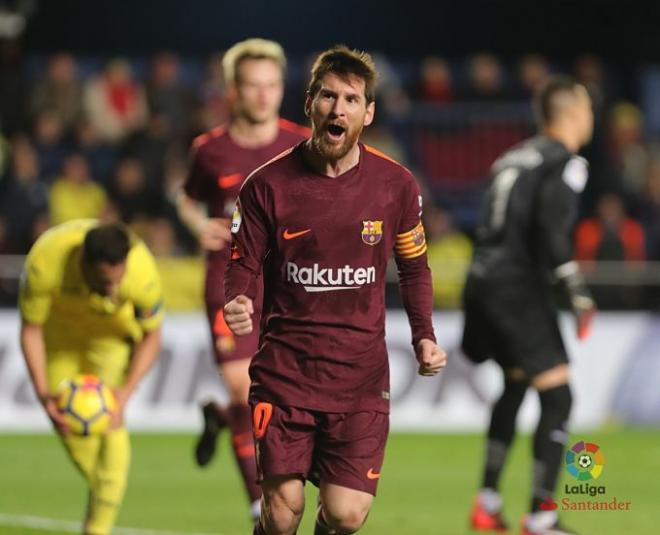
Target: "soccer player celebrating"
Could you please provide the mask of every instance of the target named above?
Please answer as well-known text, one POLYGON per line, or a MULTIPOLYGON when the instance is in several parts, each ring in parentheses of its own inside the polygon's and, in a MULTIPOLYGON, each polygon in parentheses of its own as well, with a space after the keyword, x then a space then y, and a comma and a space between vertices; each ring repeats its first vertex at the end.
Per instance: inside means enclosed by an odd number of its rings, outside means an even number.
POLYGON ((110 534, 123 497, 129 468, 130 450, 129 437, 123 423, 124 408, 138 384, 157 358, 160 342, 160 327, 163 316, 160 281, 153 258, 144 244, 117 225, 99 225, 95 220, 76 220, 51 229, 39 238, 28 255, 21 282, 19 305, 22 321, 20 336, 23 352, 34 388, 73 462, 83 474, 89 487, 89 501, 83 530, 88 535, 110 534), (80 373, 94 374, 114 390, 118 408, 111 416, 111 428, 105 435, 77 436, 70 433, 64 416, 58 411, 55 392, 60 382, 80 373))
POLYGON ((524 521, 524 534, 567 534, 571 532, 559 525, 556 512, 543 509, 542 504, 553 497, 567 434, 567 422, 572 402, 567 357, 558 326, 556 308, 553 302, 553 287, 556 283, 562 287, 575 313, 578 338, 586 337, 594 311, 594 304, 577 265, 572 259, 572 226, 576 217, 579 195, 585 186, 588 174, 586 162, 575 153, 592 138, 593 118, 590 99, 585 88, 569 78, 555 77, 537 93, 535 102, 541 134, 514 147, 496 161, 492 169, 493 179, 486 196, 477 235, 477 243, 464 294, 465 316, 463 349, 475 363, 493 357, 504 371, 504 391, 493 407, 488 436, 483 483, 470 518, 473 528, 486 531, 507 529, 501 514, 502 500, 498 491, 498 482, 514 435, 516 416, 528 386, 539 393, 541 414, 533 440, 534 468, 531 513, 524 521))
MULTIPOLYGON (((201 467, 207 465, 213 457, 219 431, 227 425, 231 430, 234 453, 252 505, 252 515, 258 519, 261 491, 256 482, 256 470, 248 394, 250 381, 248 371, 250 359, 257 350, 258 331, 241 338, 235 338, 223 319, 224 294, 223 279, 226 265, 229 260, 230 220, 241 184, 251 171, 307 137, 308 129, 279 118, 279 109, 282 102, 286 61, 282 47, 275 42, 258 39, 249 39, 235 45, 227 51, 222 61, 232 107, 232 119, 228 125, 219 127, 194 140, 192 168, 178 204, 180 217, 197 237, 203 249, 207 251, 207 267, 205 291, 206 308, 212 336, 214 356, 229 393, 229 405, 226 409, 212 402, 203 407, 204 429, 196 446, 196 460, 201 467), (200 204, 206 204, 206 212, 200 204)), ((261 303, 261 290, 254 303, 258 314, 261 303)))
POLYGON ((263 271, 264 307, 261 319, 261 345, 250 366, 254 434, 257 441, 257 462, 263 493, 262 515, 254 534, 295 534, 304 509, 304 481, 309 478, 320 486, 320 499, 315 534, 354 534, 366 520, 379 479, 389 424, 389 371, 384 335, 384 291, 387 261, 394 252, 399 272, 402 296, 412 329, 412 339, 422 375, 435 375, 446 363, 445 353, 436 345, 432 323, 432 293, 421 214, 421 199, 417 183, 408 170, 358 141, 363 128, 373 122, 376 72, 370 55, 341 46, 322 52, 313 66, 304 110, 312 122, 312 137, 255 171, 242 187, 232 222, 233 244, 225 285, 225 320, 236 336, 250 336, 257 328, 254 312, 258 278, 263 271))

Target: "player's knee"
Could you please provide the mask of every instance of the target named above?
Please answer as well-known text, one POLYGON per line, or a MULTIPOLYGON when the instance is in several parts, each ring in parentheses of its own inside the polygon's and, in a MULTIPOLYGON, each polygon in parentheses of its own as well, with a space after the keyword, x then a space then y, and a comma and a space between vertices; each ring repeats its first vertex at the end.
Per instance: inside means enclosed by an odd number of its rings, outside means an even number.
POLYGON ((565 444, 568 438, 567 431, 567 422, 569 418, 572 405, 572 395, 568 385, 564 384, 539 393, 541 405, 541 416, 539 423, 537 434, 538 437, 545 435, 553 442, 561 444, 565 444))
POLYGON ((343 504, 339 507, 335 506, 323 508, 323 515, 328 525, 342 535, 348 535, 356 532, 365 524, 370 508, 370 503, 363 503, 356 501, 357 502, 343 504))
POLYGON ((554 412, 559 415, 567 418, 571 409, 573 401, 573 397, 570 388, 568 384, 565 384, 539 392, 542 410, 546 410, 554 412))

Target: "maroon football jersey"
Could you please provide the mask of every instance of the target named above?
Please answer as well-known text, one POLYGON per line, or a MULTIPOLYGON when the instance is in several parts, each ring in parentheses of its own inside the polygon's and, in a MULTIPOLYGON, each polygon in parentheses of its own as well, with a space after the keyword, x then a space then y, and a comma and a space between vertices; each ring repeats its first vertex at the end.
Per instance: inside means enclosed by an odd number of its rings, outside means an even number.
MULTIPOLYGON (((278 135, 271 144, 255 148, 244 148, 235 143, 230 136, 225 126, 221 126, 197 137, 193 143, 192 167, 184 187, 186 194, 190 197, 207 205, 209 216, 216 218, 231 218, 240 188, 246 177, 258 167, 309 136, 310 129, 280 118, 278 135)), ((208 301, 222 303, 224 299, 223 282, 225 268, 229 258, 228 248, 207 254, 207 271, 205 295, 208 301)))
POLYGON ((251 364, 251 400, 331 412, 350 412, 358 410, 389 411, 389 371, 385 340, 385 285, 388 260, 394 252, 399 270, 404 303, 413 329, 413 344, 425 337, 433 341, 431 277, 426 258, 426 245, 421 220, 421 197, 417 182, 408 170, 373 149, 360 144, 359 164, 340 176, 333 178, 317 173, 304 161, 302 143, 256 171, 245 183, 241 191, 232 222, 233 245, 225 282, 226 299, 230 300, 240 294, 255 297, 255 281, 263 266, 264 290, 260 347, 251 364))

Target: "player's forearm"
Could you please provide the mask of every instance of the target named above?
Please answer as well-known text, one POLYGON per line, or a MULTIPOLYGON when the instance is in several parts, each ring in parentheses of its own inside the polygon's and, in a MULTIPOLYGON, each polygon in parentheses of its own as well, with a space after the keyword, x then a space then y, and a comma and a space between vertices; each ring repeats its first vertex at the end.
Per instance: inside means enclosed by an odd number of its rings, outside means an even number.
POLYGON ((48 388, 46 370, 46 350, 43 335, 43 331, 41 325, 23 323, 21 327, 20 336, 20 341, 22 350, 31 379, 36 393, 40 400, 44 400, 48 395, 48 388))
POLYGON ((201 234, 202 228, 207 218, 207 216, 201 206, 182 191, 177 198, 177 210, 179 217, 181 220, 195 237, 199 238, 201 234))
POLYGON ((412 333, 412 343, 415 348, 422 339, 427 339, 435 342, 435 338, 432 321, 433 305, 432 276, 427 263, 426 254, 410 260, 396 260, 399 272, 399 284, 402 301, 408 317, 412 333))
POLYGON ((595 306, 593 298, 590 291, 587 286, 578 264, 576 261, 570 261, 555 267, 554 273, 566 295, 574 312, 578 314, 586 310, 590 310, 595 306))
POLYGON ((226 302, 230 302, 239 295, 243 295, 254 301, 257 287, 256 282, 259 274, 246 266, 246 265, 238 261, 230 261, 227 266, 225 273, 224 290, 226 302))
POLYGON ((161 330, 159 329, 146 333, 143 339, 138 343, 134 349, 126 379, 123 389, 126 398, 130 397, 143 378, 153 365, 157 359, 159 354, 161 337, 161 330))

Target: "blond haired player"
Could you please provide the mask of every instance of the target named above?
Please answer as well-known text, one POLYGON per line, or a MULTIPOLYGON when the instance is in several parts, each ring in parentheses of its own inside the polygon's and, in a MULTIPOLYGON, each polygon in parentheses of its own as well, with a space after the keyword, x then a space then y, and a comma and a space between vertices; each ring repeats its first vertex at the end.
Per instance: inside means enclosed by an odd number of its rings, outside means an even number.
POLYGON ((40 237, 28 254, 21 282, 19 305, 22 322, 20 336, 24 356, 36 394, 61 437, 68 454, 85 478, 89 487, 89 500, 83 530, 88 535, 106 534, 111 532, 125 490, 130 458, 129 436, 123 422, 124 408, 134 390, 157 358, 160 342, 160 327, 163 316, 161 286, 153 258, 144 243, 132 236, 120 225, 100 225, 96 220, 76 220, 53 228, 40 237), (95 374, 114 390, 118 408, 112 415, 111 429, 103 436, 75 436, 69 433, 66 422, 56 407, 55 392, 60 382, 79 373, 95 374))
MULTIPOLYGON (((223 64, 232 113, 230 122, 198 137, 193 144, 191 170, 178 204, 180 217, 198 238, 207 255, 207 272, 205 290, 205 301, 213 344, 214 357, 229 392, 229 406, 223 407, 210 402, 203 407, 205 427, 196 447, 196 460, 201 467, 208 464, 214 455, 217 436, 221 428, 228 427, 232 435, 232 448, 245 485, 254 518, 258 518, 261 492, 257 482, 248 393, 250 382, 248 371, 250 359, 257 350, 259 334, 257 329, 251 336, 235 338, 224 320, 224 271, 229 260, 230 220, 240 188, 245 178, 255 169, 305 138, 310 130, 278 117, 283 95, 286 60, 281 45, 262 39, 249 39, 233 46, 224 55, 223 64)), ((258 310, 261 306, 261 296, 254 302, 258 310)))

